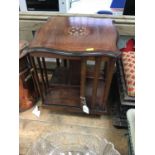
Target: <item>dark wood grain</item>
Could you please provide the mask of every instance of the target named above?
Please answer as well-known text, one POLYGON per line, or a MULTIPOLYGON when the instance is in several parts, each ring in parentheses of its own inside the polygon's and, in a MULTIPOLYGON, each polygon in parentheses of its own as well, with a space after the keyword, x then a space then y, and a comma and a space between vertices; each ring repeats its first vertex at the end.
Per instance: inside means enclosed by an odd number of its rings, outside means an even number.
POLYGON ((37 87, 39 94, 42 100, 43 102, 44 100, 44 96, 41 88, 40 85, 38 74, 35 62, 33 57, 30 57, 30 61, 32 66, 34 70, 34 76, 37 87))
POLYGON ((97 57, 95 62, 94 73, 93 90, 92 88, 92 106, 91 104, 92 108, 95 107, 97 92, 98 85, 99 79, 100 70, 101 62, 101 58, 99 57, 97 57))
MULTIPOLYGON (((81 78, 80 82, 81 80, 80 85, 80 98, 85 98, 86 96, 86 59, 82 59, 81 64, 81 78)), ((82 108, 83 104, 81 101, 81 106, 82 108)))
POLYGON ((46 88, 50 87, 49 86, 49 83, 47 75, 47 69, 44 57, 42 57, 42 60, 44 71, 46 83, 46 88))
POLYGON ((28 48, 27 51, 32 55, 34 54, 35 56, 39 56, 43 54, 46 57, 53 57, 57 58, 59 57, 63 58, 67 56, 68 57, 70 57, 70 59, 80 59, 80 57, 86 57, 91 56, 89 57, 96 56, 103 56, 107 57, 105 56, 116 58, 119 56, 120 56, 121 52, 117 51, 113 52, 112 51, 108 51, 101 49, 103 50, 93 51, 67 51, 56 49, 41 47, 30 47, 32 48, 28 48))
POLYGON ((111 19, 94 18, 90 17, 54 17, 48 19, 47 23, 42 26, 36 34, 35 39, 31 42, 30 47, 42 47, 51 48, 68 51, 84 51, 88 48, 94 48, 95 51, 99 50, 116 51, 117 51, 117 47, 116 43, 117 37, 117 32, 115 27, 114 27, 111 19), (47 37, 42 37, 45 36, 47 37))
MULTIPOLYGON (((107 62, 106 77, 105 81, 106 85, 104 87, 104 91, 102 104, 107 104, 106 103, 108 97, 109 91, 111 84, 112 79, 114 71, 115 59, 111 59, 109 60, 111 61, 107 62)), ((103 105, 100 106, 102 107, 103 105)))
MULTIPOLYGON (((41 58, 37 57, 37 60, 39 68, 41 75, 42 80, 41 78, 42 82, 42 83, 44 91, 46 91, 46 85, 44 77, 43 70, 40 59, 41 58)), ((45 69, 44 68, 44 70, 45 70, 45 69)))
MULTIPOLYGON (((90 109, 90 113, 99 114, 107 112, 106 105, 112 78, 115 66, 116 59, 120 56, 120 52, 118 51, 117 46, 118 35, 116 30, 113 25, 112 20, 106 19, 95 18, 87 17, 55 17, 53 18, 49 18, 48 22, 41 27, 36 34, 27 51, 29 52, 32 59, 39 57, 45 58, 44 59, 43 63, 46 67, 46 58, 55 58, 57 66, 52 73, 52 79, 49 83, 45 80, 46 85, 50 86, 46 88, 48 93, 42 89, 37 76, 37 72, 34 60, 32 65, 33 65, 35 73, 35 78, 38 84, 43 102, 43 105, 49 106, 60 107, 60 109, 70 111, 82 111, 83 103, 80 98, 83 97, 86 99, 86 103, 89 109, 90 109), (89 71, 89 66, 87 63, 88 60, 92 60, 95 61, 95 65, 92 66, 94 71, 89 71), (104 60, 107 63, 106 70, 101 69, 101 65, 104 60), (61 59, 62 64, 57 61, 61 59)), ((46 70, 44 66, 44 73, 46 70)), ((44 82, 42 77, 43 84, 44 82)))

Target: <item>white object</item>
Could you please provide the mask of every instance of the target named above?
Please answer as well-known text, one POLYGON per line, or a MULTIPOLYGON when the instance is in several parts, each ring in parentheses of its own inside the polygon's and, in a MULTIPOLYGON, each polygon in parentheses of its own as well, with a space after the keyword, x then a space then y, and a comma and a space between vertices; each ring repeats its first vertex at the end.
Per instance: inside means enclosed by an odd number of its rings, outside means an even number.
MULTIPOLYGON (((59 5, 59 9, 58 12, 65 13, 67 13, 70 8, 70 0, 58 0, 59 5)), ((20 11, 24 12, 28 11, 27 4, 26 0, 19 0, 19 3, 20 11)), ((36 10, 35 12, 37 12, 36 10)))
POLYGON ((32 112, 32 113, 38 117, 40 117, 40 112, 38 108, 38 106, 36 106, 32 112))
POLYGON ((63 13, 67 13, 70 8, 70 0, 59 0, 59 12, 63 13))
POLYGON ((27 8, 26 0, 19 0, 19 2, 20 10, 24 12, 27 11, 28 11, 27 8))
POLYGON ((84 105, 83 106, 83 112, 87 113, 88 114, 89 114, 89 110, 88 106, 84 105))
POLYGON ((86 103, 86 98, 81 96, 81 98, 80 96, 81 102, 83 106, 82 109, 83 107, 83 112, 87 113, 88 115, 89 113, 89 109, 86 103))
POLYGON ((112 0, 80 0, 80 1, 72 3, 72 6, 70 10, 69 9, 69 13, 74 13, 89 14, 95 14, 100 10, 106 10, 111 11, 110 5, 111 5, 112 0))

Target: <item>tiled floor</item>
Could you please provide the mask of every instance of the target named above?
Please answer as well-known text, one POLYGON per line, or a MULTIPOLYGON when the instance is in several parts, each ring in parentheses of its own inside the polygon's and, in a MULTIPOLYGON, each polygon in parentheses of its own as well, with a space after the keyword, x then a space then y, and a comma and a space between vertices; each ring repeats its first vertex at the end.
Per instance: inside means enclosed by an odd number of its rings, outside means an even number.
POLYGON ((103 138, 107 138, 106 139, 114 144, 116 149, 122 154, 120 155, 127 155, 127 146, 128 148, 127 142, 127 138, 125 135, 128 131, 124 129, 116 129, 112 124, 112 120, 110 116, 90 116, 78 114, 64 113, 60 112, 58 113, 51 110, 45 109, 41 109, 41 114, 39 118, 35 116, 32 112, 33 108, 20 114, 19 118, 20 118, 20 131, 19 135, 20 141, 20 153, 21 155, 25 155, 27 151, 35 141, 38 138, 42 135, 46 133, 54 133, 61 132, 76 133, 89 134, 103 138))

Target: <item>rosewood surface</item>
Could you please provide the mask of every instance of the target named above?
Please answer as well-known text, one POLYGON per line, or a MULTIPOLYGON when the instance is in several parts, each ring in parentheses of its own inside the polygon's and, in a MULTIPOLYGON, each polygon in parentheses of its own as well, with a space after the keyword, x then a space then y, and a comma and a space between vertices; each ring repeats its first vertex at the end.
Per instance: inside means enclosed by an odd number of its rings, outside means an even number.
POLYGON ((53 17, 48 19, 47 23, 44 24, 37 32, 35 37, 33 41, 31 42, 30 47, 43 47, 62 50, 67 51, 84 51, 89 48, 93 48, 96 51, 102 50, 109 51, 117 51, 117 33, 116 29, 113 24, 111 19, 96 18, 86 17, 53 17))
POLYGON ((65 109, 68 111, 81 111, 84 105, 88 106, 90 113, 98 114, 106 112, 106 105, 116 60, 120 53, 117 48, 117 40, 118 38, 116 29, 113 25, 112 20, 108 19, 104 19, 87 17, 53 17, 48 20, 37 32, 34 39, 30 44, 29 50, 31 58, 31 64, 34 69, 34 78, 36 79, 38 90, 42 99, 43 106, 52 107, 59 107, 64 110, 65 109), (50 74, 52 74, 52 78, 49 82, 46 64, 46 58, 55 58, 57 66, 50 74), (89 60, 93 61, 92 69, 90 69, 88 62, 89 60))

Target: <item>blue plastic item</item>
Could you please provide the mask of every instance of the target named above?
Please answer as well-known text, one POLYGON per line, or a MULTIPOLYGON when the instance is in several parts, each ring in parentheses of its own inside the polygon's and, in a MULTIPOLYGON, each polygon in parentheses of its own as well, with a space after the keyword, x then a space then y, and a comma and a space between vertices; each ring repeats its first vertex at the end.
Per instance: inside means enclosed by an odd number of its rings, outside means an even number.
POLYGON ((111 4, 110 8, 124 8, 126 0, 113 0, 111 4))
POLYGON ((105 10, 101 10, 96 13, 98 14, 107 14, 111 15, 114 14, 110 11, 105 10))

